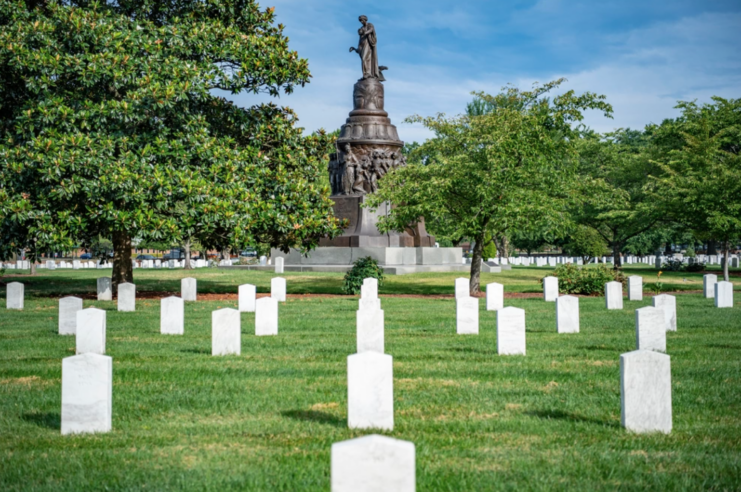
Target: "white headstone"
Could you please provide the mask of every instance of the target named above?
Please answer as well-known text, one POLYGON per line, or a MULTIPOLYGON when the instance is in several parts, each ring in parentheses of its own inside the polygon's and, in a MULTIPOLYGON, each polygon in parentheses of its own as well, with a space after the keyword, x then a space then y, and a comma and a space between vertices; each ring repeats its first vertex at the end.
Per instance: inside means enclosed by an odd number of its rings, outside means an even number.
POLYGON ((95 308, 89 308, 78 311, 76 317, 76 354, 93 353, 104 355, 106 346, 106 311, 95 308))
POLYGON ((255 323, 255 333, 257 336, 272 335, 278 335, 278 300, 272 297, 264 297, 256 300, 255 323))
POLYGON ((381 310, 381 300, 378 298, 365 298, 361 297, 359 300, 359 305, 358 310, 381 310))
POLYGON ((457 299, 463 297, 469 297, 470 293, 469 280, 468 278, 455 278, 455 298, 457 299))
POLYGON ((544 300, 548 302, 555 302, 559 294, 558 277, 548 276, 543 279, 543 284, 544 300))
POLYGON ((487 311, 495 311, 499 309, 503 308, 503 285, 498 283, 489 283, 486 287, 486 307, 487 311))
POLYGON ((580 330, 579 298, 574 296, 561 296, 556 299, 556 311, 557 333, 578 333, 580 330))
POLYGON ((456 320, 457 334, 479 334, 479 302, 478 298, 466 296, 467 297, 460 297, 456 299, 456 320))
POLYGON ((416 492, 415 447, 413 443, 375 434, 332 444, 331 452, 331 492, 416 492))
POLYGON ((717 275, 713 274, 705 274, 703 277, 703 292, 705 298, 714 298, 715 289, 715 285, 718 279, 717 275))
POLYGON ((197 279, 188 277, 181 279, 181 297, 183 301, 197 301, 197 279))
POLYGON ((361 298, 366 299, 378 299, 378 279, 374 278, 365 278, 361 287, 361 298))
POLYGON ((633 301, 641 301, 643 298, 643 281, 642 277, 638 276, 629 276, 628 279, 628 300, 633 301))
POLYGON ((672 429, 672 407, 670 359, 668 355, 648 350, 638 350, 620 355, 621 389, 621 423, 627 430, 638 433, 644 433, 657 432, 670 433, 672 429))
POLYGON ((653 296, 653 306, 664 310, 666 325, 666 331, 677 331, 677 323, 676 300, 675 296, 664 294, 660 295, 653 296))
POLYGON ((62 362, 62 389, 61 430, 62 435, 81 433, 109 432, 112 427, 112 357, 91 353, 64 358, 62 362))
POLYGON ((262 266, 266 266, 267 264, 267 257, 265 256, 260 256, 259 261, 259 265, 262 266))
POLYGON ((161 334, 181 335, 184 334, 184 299, 174 296, 161 299, 161 334))
POLYGON ((24 284, 17 282, 12 282, 7 284, 6 289, 6 308, 11 309, 22 310, 24 307, 24 284))
POLYGON ((97 279, 97 301, 108 301, 112 300, 112 296, 111 277, 101 277, 97 279))
POLYGON ((286 302, 286 279, 281 277, 275 277, 271 279, 271 297, 281 302, 286 302))
POLYGON ((666 352, 666 328, 665 313, 663 309, 656 307, 647 306, 636 310, 636 341, 638 350, 653 350, 666 352))
POLYGON ((366 429, 373 428, 393 430, 394 421, 393 408, 393 361, 392 356, 372 351, 351 355, 347 358, 348 370, 348 427, 355 429, 366 429))
POLYGON ((241 355, 241 319, 239 311, 231 308, 224 308, 212 312, 212 355, 216 356, 223 355, 241 355))
POLYGON ((383 310, 377 309, 359 309, 356 314, 356 333, 357 353, 369 351, 374 351, 384 353, 384 314, 383 310))
POLYGON ((72 335, 76 334, 77 318, 77 312, 83 310, 83 302, 81 298, 70 296, 59 299, 59 318, 58 333, 61 335, 72 335))
POLYGON ((255 312, 256 294, 256 286, 251 284, 244 284, 239 286, 238 291, 238 307, 240 312, 255 312))
POLYGON ((497 349, 499 355, 526 355, 526 337, 525 310, 514 307, 507 307, 497 310, 497 349))
POLYGON ((275 273, 278 274, 283 274, 284 272, 284 258, 282 257, 277 257, 275 260, 275 273))
POLYGON ((117 301, 118 311, 125 312, 131 312, 135 311, 136 288, 135 284, 129 283, 122 283, 118 285, 118 303, 117 301))
POLYGON ((616 281, 612 281, 605 284, 605 290, 606 308, 609 310, 619 310, 623 309, 623 300, 622 283, 616 281))
POLYGON ((733 296, 733 284, 730 282, 723 281, 715 283, 715 308, 732 308, 734 303, 733 296))

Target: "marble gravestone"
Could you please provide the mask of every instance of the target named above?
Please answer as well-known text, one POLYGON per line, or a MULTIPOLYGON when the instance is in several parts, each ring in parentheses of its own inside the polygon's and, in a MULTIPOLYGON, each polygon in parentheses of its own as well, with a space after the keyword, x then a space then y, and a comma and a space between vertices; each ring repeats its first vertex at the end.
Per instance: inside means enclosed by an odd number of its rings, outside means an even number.
POLYGON ((373 299, 378 299, 378 279, 369 277, 364 279, 361 288, 361 298, 370 300, 373 299))
POLYGON ((487 311, 495 311, 504 307, 503 304, 503 285, 498 283, 489 283, 486 287, 486 307, 487 311))
POLYGON ((212 311, 212 356, 231 355, 241 355, 241 319, 239 310, 228 308, 212 311))
POLYGON ((629 276, 628 279, 628 301, 641 301, 643 298, 643 281, 642 277, 638 276, 629 276))
POLYGON ((648 306, 636 310, 636 344, 638 350, 654 350, 664 352, 666 351, 666 326, 665 311, 661 308, 648 306))
POLYGON ((181 279, 181 297, 183 301, 197 301, 197 279, 189 277, 181 279))
POLYGON ((605 284, 605 290, 606 308, 609 310, 619 310, 623 309, 623 300, 622 283, 616 281, 612 281, 605 284))
POLYGON ((556 299, 556 313, 557 333, 579 333, 580 329, 579 298, 574 296, 566 295, 568 296, 561 296, 556 299))
POLYGON ((714 287, 715 289, 715 308, 732 308, 734 303, 733 296, 733 284, 730 282, 722 281, 716 283, 714 287))
POLYGON ((9 309, 19 310, 23 310, 24 306, 24 284, 17 282, 12 282, 7 284, 6 289, 6 308, 9 309))
POLYGON ((284 272, 284 258, 282 257, 277 257, 275 261, 275 273, 278 274, 283 274, 284 272))
POLYGON ((457 334, 479 334, 479 302, 478 298, 465 296, 456 299, 456 330, 457 334))
POLYGON ((639 433, 661 432, 668 434, 672 429, 672 404, 670 359, 668 355, 649 350, 638 350, 620 355, 621 393, 621 424, 629 431, 639 433))
POLYGON ((112 357, 93 353, 86 353, 65 358, 62 361, 61 435, 84 433, 109 432, 112 427, 112 357))
POLYGON ((464 297, 469 297, 470 293, 469 280, 468 278, 455 278, 455 298, 458 299, 464 297))
POLYGON ((714 298, 715 288, 715 284, 717 283, 718 279, 717 275, 713 274, 705 274, 703 277, 703 292, 705 298, 714 298))
POLYGON ((416 492, 416 471, 415 448, 413 443, 375 434, 372 434, 332 444, 331 450, 331 492, 416 492))
POLYGON ((240 312, 254 312, 256 307, 256 286, 251 284, 244 284, 239 286, 238 291, 238 308, 240 312))
POLYGON ((174 296, 161 299, 161 334, 180 335, 184 335, 184 299, 174 296))
POLYGON ((359 309, 356 313, 356 337, 357 353, 369 351, 375 351, 380 353, 384 353, 384 312, 380 309, 359 309))
POLYGON ((497 310, 497 349, 499 355, 526 355, 526 337, 525 310, 514 307, 507 307, 497 310))
POLYGON ((392 356, 373 351, 368 351, 362 353, 350 355, 347 359, 348 381, 348 426, 352 429, 368 429, 375 428, 389 430, 393 430, 394 423, 393 400, 393 360, 392 356))
POLYGON ((112 301, 112 285, 110 277, 101 277, 97 279, 97 301, 112 301))
POLYGON ((275 277, 271 279, 271 297, 275 299, 280 302, 286 302, 286 279, 281 277, 275 277))
POLYGON ((543 279, 543 284, 544 300, 547 302, 555 302, 559 294, 558 277, 548 276, 543 279))
POLYGON ((117 304, 119 312, 135 312, 136 285, 131 283, 122 283, 118 285, 118 300, 117 304))
POLYGON ((255 321, 255 336, 263 336, 278 335, 278 311, 279 301, 272 297, 264 297, 256 300, 255 321))
POLYGON ((677 331, 677 320, 676 297, 671 295, 664 294, 660 295, 653 296, 653 307, 660 308, 664 311, 666 326, 666 331, 677 331))
POLYGON ((83 309, 83 299, 73 296, 69 296, 59 299, 59 316, 58 333, 61 335, 76 335, 77 317, 77 313, 83 309))
POLYGON ((106 311, 95 308, 90 308, 77 311, 76 318, 76 354, 93 353, 104 355, 106 347, 106 311))

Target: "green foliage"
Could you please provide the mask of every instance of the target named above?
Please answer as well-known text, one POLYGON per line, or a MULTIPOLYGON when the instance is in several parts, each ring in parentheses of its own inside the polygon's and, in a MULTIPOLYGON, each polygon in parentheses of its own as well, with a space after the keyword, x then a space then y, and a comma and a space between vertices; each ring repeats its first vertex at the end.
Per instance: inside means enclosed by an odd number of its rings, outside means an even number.
POLYGON ((695 249, 693 245, 689 245, 686 249, 685 254, 685 256, 692 258, 694 258, 696 257, 696 253, 695 249))
POLYGON ((684 267, 682 260, 676 259, 668 259, 662 264, 661 269, 665 271, 673 271, 675 272, 682 271, 684 267))
POLYGON ((342 290, 345 294, 352 295, 360 293, 363 282, 365 278, 376 278, 380 287, 383 281, 383 270, 379 266, 377 261, 370 256, 361 258, 355 261, 351 270, 345 274, 342 290))
POLYGON ((611 109, 602 96, 587 93, 580 96, 568 91, 551 99, 544 97, 564 81, 559 80, 524 91, 511 87, 494 96, 482 93, 474 94, 482 101, 494 109, 479 115, 412 117, 406 121, 421 123, 436 134, 434 138, 424 143, 413 155, 425 155, 424 162, 412 158, 407 166, 391 171, 381 180, 378 192, 369 197, 369 207, 377 207, 387 200, 397 205, 389 214, 381 218, 378 226, 384 231, 393 230, 402 231, 419 217, 424 217, 431 230, 446 237, 468 237, 478 245, 471 270, 471 290, 478 290, 479 284, 481 250, 487 231, 497 237, 506 237, 515 230, 541 229, 556 230, 566 226, 565 202, 568 198, 574 172, 574 141, 576 133, 571 124, 581 121, 583 110, 596 109, 610 115, 611 109))
POLYGON ((497 258, 497 248, 491 233, 486 233, 484 241, 485 242, 482 253, 482 257, 485 261, 489 258, 497 258))
POLYGON ((580 267, 570 263, 566 263, 558 266, 551 274, 559 279, 559 291, 568 294, 595 295, 604 293, 605 284, 612 281, 618 281, 625 284, 625 278, 622 272, 602 264, 595 267, 580 267))
POLYGON ((269 103, 241 109, 222 97, 222 93, 263 92, 276 96, 309 82, 308 62, 289 49, 282 25, 276 25, 273 7, 262 11, 254 0, 186 0, 175 2, 54 2, 29 2, 4 0, 0 6, 0 245, 46 249, 78 240, 88 243, 101 234, 125 245, 127 236, 149 241, 180 243, 188 239, 197 240, 207 248, 239 247, 260 242, 286 250, 293 246, 306 250, 316 245, 320 237, 336 235, 339 231, 325 184, 323 163, 329 136, 322 135, 303 136, 292 111, 269 103))
POLYGON ((694 262, 694 263, 686 265, 684 269, 685 271, 690 272, 699 272, 704 271, 706 267, 705 263, 698 262, 694 262))
POLYGON ((598 232, 591 228, 584 226, 577 226, 569 236, 567 241, 563 248, 564 253, 570 256, 578 256, 583 258, 585 264, 595 257, 601 257, 609 252, 607 245, 604 239, 598 232))

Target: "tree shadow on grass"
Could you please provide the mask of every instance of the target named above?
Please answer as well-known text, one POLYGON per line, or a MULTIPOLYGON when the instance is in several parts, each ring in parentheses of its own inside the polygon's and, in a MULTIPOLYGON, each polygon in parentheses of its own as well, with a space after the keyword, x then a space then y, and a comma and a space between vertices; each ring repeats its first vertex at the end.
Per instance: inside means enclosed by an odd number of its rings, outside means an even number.
POLYGON ((709 344, 705 345, 709 348, 724 349, 729 349, 740 350, 741 346, 737 345, 725 344, 709 344))
POLYGON ((526 415, 537 417, 543 419, 550 419, 574 422, 580 422, 594 424, 608 427, 619 428, 621 424, 611 421, 598 419, 587 417, 573 413, 559 410, 537 410, 525 412, 526 415))
POLYGON ((61 429, 61 417, 59 412, 47 412, 45 413, 31 412, 22 415, 21 418, 26 421, 42 427, 57 430, 61 429))
MULTIPOLYGON (((591 345, 589 346, 583 346, 578 348, 593 351, 599 351, 618 352, 623 353, 627 351, 621 348, 604 345, 591 345)), ((633 349, 628 349, 628 352, 633 349)))
POLYGON ((310 410, 290 410, 281 412, 281 415, 294 419, 304 421, 310 421, 325 424, 332 425, 336 427, 346 427, 346 420, 325 412, 310 410))
POLYGON ((182 352, 187 353, 202 354, 211 354, 211 350, 210 349, 202 348, 193 348, 189 349, 183 349, 179 351, 182 352))

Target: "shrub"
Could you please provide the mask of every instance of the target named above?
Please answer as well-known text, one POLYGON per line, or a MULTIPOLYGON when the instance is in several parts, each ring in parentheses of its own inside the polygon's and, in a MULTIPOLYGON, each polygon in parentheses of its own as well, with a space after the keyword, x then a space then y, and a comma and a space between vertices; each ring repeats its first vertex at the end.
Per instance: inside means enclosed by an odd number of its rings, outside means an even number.
POLYGON ((699 262, 695 262, 695 263, 687 265, 684 268, 685 271, 690 272, 699 272, 705 270, 706 265, 703 263, 699 262))
POLYGON ((482 257, 485 262, 490 258, 497 258, 497 248, 493 240, 492 234, 487 232, 485 235, 485 241, 484 247, 482 251, 482 257))
POLYGON ((611 267, 601 264, 596 267, 579 267, 570 263, 559 265, 551 275, 559 278, 559 291, 568 294, 573 294, 592 295, 604 293, 604 286, 607 282, 614 281, 625 282, 625 278, 621 271, 612 269, 611 267))
POLYGON ((352 295, 360 293, 364 278, 376 278, 380 287, 383 280, 383 271, 378 265, 377 261, 371 257, 364 257, 355 261, 351 270, 347 272, 344 278, 344 283, 342 289, 345 294, 352 295))
POLYGON ((683 268, 683 262, 678 259, 669 259, 662 264, 661 270, 668 271, 681 271, 683 268))

